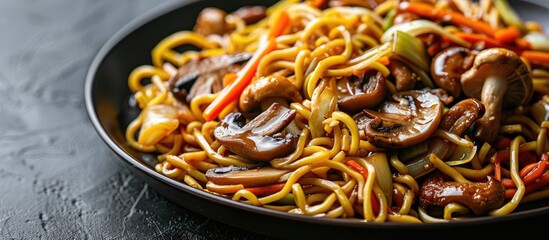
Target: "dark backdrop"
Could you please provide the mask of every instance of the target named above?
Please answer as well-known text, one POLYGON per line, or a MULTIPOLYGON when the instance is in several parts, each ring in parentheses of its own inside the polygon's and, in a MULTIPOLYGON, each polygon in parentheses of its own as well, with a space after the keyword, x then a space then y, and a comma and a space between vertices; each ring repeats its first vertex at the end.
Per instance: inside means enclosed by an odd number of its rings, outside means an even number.
POLYGON ((265 237, 230 227, 195 214, 165 199, 140 180, 136 178, 99 137, 88 120, 83 98, 83 87, 86 71, 94 56, 105 41, 122 26, 146 11, 170 0, 0 0, 0 239, 217 239, 265 239, 265 237))

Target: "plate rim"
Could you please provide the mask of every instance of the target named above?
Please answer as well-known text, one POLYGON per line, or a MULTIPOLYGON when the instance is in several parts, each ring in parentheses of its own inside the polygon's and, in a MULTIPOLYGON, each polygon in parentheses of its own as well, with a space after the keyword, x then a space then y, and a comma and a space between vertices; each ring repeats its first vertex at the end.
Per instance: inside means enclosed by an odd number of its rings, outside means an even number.
MULTIPOLYGON (((89 65, 86 75, 84 85, 84 98, 88 117, 99 136, 120 159, 148 175, 163 183, 180 190, 214 203, 236 208, 268 217, 273 217, 302 222, 306 222, 320 225, 342 226, 363 229, 373 228, 378 229, 392 229, 396 228, 409 229, 429 229, 460 228, 473 225, 478 226, 484 224, 490 224, 504 222, 515 221, 542 215, 549 214, 549 206, 539 208, 524 210, 497 217, 489 216, 484 216, 452 222, 417 224, 388 222, 382 223, 376 223, 343 219, 321 218, 290 213, 269 209, 248 204, 221 197, 192 187, 167 177, 157 172, 152 168, 141 163, 130 155, 111 138, 102 125, 96 111, 93 96, 93 85, 96 74, 104 60, 113 49, 122 41, 135 31, 139 30, 142 26, 158 18, 177 10, 199 2, 205 2, 205 0, 183 0, 185 1, 166 2, 140 14, 119 29, 102 44, 89 65)), ((180 206, 192 211, 192 209, 178 204, 180 206)))

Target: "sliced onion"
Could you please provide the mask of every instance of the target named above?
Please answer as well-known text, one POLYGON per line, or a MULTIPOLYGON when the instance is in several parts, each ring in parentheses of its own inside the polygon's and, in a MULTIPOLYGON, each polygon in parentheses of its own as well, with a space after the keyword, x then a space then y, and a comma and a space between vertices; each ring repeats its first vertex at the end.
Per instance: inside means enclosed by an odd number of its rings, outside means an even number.
POLYGON ((436 33, 445 37, 458 44, 468 48, 472 45, 468 42, 444 30, 444 28, 437 24, 431 21, 423 19, 420 19, 409 22, 400 24, 393 26, 386 31, 384 33, 381 38, 381 42, 386 42, 391 41, 395 32, 400 31, 407 33, 413 36, 417 36, 426 33, 436 33))
POLYGON ((177 118, 178 112, 176 108, 170 105, 158 104, 160 105, 154 105, 144 109, 143 123, 141 127, 140 132, 138 139, 138 142, 146 146, 150 146, 158 143, 162 139, 167 136, 175 130, 179 126, 179 122, 177 118))
POLYGON ((475 155, 477 150, 477 146, 475 145, 472 147, 466 147, 458 145, 455 145, 455 149, 452 153, 450 157, 446 158, 450 160, 451 161, 446 161, 444 162, 450 166, 452 166, 461 165, 469 162, 473 159, 475 155))

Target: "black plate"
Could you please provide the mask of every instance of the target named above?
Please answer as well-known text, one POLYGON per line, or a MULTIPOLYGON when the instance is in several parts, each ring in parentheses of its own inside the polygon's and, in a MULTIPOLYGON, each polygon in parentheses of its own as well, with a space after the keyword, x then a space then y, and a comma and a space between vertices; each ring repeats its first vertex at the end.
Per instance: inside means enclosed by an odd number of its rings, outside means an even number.
MULTIPOLYGON (((129 107, 128 101, 130 94, 127 84, 127 79, 131 71, 138 66, 151 63, 151 50, 163 38, 174 32, 185 29, 192 29, 197 15, 202 8, 213 6, 232 11, 243 5, 272 4, 273 0, 261 1, 246 0, 242 1, 204 1, 177 1, 161 6, 131 22, 112 37, 101 49, 90 66, 85 85, 85 101, 90 118, 100 136, 121 158, 135 173, 161 194, 176 203, 197 213, 232 226, 279 238, 295 238, 301 235, 317 238, 346 239, 361 237, 403 237, 443 239, 458 238, 487 235, 501 239, 519 236, 530 231, 540 232, 549 217, 549 201, 543 201, 523 207, 518 211, 503 217, 486 217, 447 223, 413 224, 385 223, 381 224, 335 219, 316 218, 285 213, 253 206, 222 198, 193 188, 157 173, 154 169, 156 161, 154 156, 140 153, 127 145, 124 136, 125 126, 138 114, 129 107)), ((549 13, 549 9, 522 1, 512 1, 513 5, 526 20, 536 20, 544 25, 548 22, 544 15, 549 13)))

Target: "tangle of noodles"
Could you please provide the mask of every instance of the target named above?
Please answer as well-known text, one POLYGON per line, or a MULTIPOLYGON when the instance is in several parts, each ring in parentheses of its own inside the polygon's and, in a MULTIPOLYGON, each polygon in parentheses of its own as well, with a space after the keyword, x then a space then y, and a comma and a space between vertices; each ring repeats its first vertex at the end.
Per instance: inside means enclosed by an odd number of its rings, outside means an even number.
POLYGON ((141 113, 126 129, 127 144, 140 151, 157 153, 156 172, 213 194, 254 205, 286 212, 320 217, 361 219, 368 222, 444 222, 486 215, 499 216, 512 213, 519 205, 549 197, 549 144, 547 140, 549 120, 549 40, 537 22, 523 22, 505 1, 405 1, 311 1, 283 0, 274 5, 263 8, 248 7, 229 13, 213 8, 205 9, 198 18, 195 29, 176 32, 159 42, 152 52, 152 65, 137 66, 128 79, 128 86, 141 113), (517 54, 504 61, 515 63, 512 67, 523 78, 521 83, 496 83, 507 87, 490 99, 472 89, 487 87, 466 79, 467 75, 476 74, 473 78, 493 79, 502 68, 489 69, 500 62, 481 65, 486 55, 505 50, 517 54), (205 62, 239 54, 251 55, 222 66, 205 62), (199 79, 195 83, 198 93, 188 87, 181 87, 177 81, 188 76, 199 79), (478 205, 474 198, 497 199, 488 204, 478 205), (522 96, 512 97, 510 92, 524 85, 522 96), (274 146, 288 149, 271 152, 262 149, 274 146), (263 135, 256 134, 274 126, 275 130, 263 135), (522 102, 509 103, 511 98, 522 98, 522 102), (178 51, 190 45, 196 50, 178 51), (450 189, 454 197, 445 196, 450 189), (473 189, 477 195, 467 195, 473 189))

